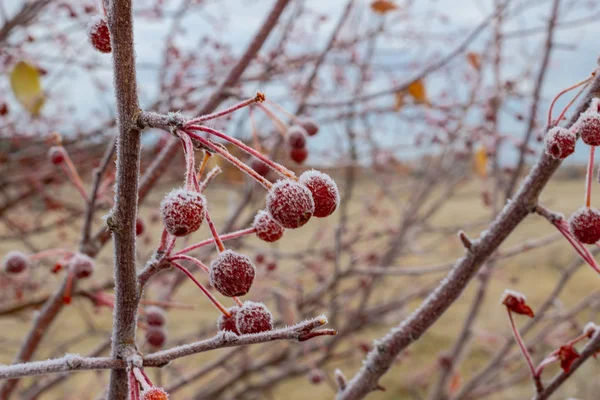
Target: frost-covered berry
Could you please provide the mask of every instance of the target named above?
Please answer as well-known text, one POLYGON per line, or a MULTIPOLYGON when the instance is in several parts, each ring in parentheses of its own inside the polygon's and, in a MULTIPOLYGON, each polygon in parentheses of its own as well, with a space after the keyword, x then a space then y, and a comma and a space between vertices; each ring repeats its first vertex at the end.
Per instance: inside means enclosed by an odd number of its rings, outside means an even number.
POLYGON ((563 159, 565 158, 574 152, 577 138, 574 133, 573 133, 567 129, 560 127, 555 127, 548 131, 544 139, 545 145, 545 153, 557 159, 563 159))
POLYGON ((185 236, 199 229, 204 219, 206 207, 206 200, 204 196, 197 192, 186 190, 182 188, 178 188, 167 194, 160 205, 161 215, 167 232, 174 236, 185 236))
POLYGON ((586 112, 581 114, 576 124, 576 128, 580 135, 583 142, 589 145, 594 146, 600 146, 600 114, 596 112, 586 112))
POLYGON ((306 138, 307 134, 305 130, 300 126, 294 125, 289 129, 288 134, 287 141, 290 148, 295 149, 301 149, 305 148, 306 144, 306 138))
POLYGON ((73 272, 75 277, 79 279, 83 279, 87 278, 93 274, 95 264, 93 259, 86 255, 81 253, 76 253, 69 261, 69 267, 73 272))
POLYGON ((103 53, 109 53, 112 51, 111 44, 110 34, 107 22, 104 18, 99 17, 92 20, 88 28, 88 34, 89 40, 93 47, 97 50, 103 53))
POLYGON ((264 304, 250 301, 246 301, 236 314, 236 325, 240 334, 247 334, 258 333, 268 331, 273 329, 273 317, 271 313, 264 304))
POLYGON ((313 214, 315 208, 315 204, 311 192, 307 187, 292 180, 287 179, 277 181, 270 190, 267 196, 267 209, 273 218, 285 228, 292 229, 298 228, 306 224, 313 214))
POLYGON ((168 394, 161 388, 159 387, 152 386, 151 388, 147 390, 142 392, 142 395, 141 400, 168 400, 169 398, 168 394))
POLYGON ((246 256, 235 252, 231 250, 226 250, 219 254, 218 258, 213 261, 210 266, 210 283, 223 295, 229 297, 242 296, 248 293, 255 277, 255 268, 250 259, 246 256))
POLYGON ((251 168, 261 176, 265 177, 270 171, 270 169, 268 165, 263 162, 259 160, 254 159, 251 163, 251 168))
POLYGON ((570 231, 581 243, 589 244, 593 244, 600 240, 600 211, 594 208, 582 207, 570 216, 568 223, 570 231))
POLYGON ((145 310, 146 323, 151 326, 162 326, 165 324, 166 318, 164 309, 156 306, 148 306, 145 310))
POLYGON ((144 232, 145 228, 144 221, 139 218, 137 218, 136 221, 136 227, 135 225, 136 231, 136 236, 140 236, 144 232))
POLYGON ((22 272, 27 269, 30 265, 29 259, 25 253, 18 251, 9 251, 4 258, 3 267, 4 271, 8 274, 18 274, 22 272))
POLYGON ((66 152, 63 146, 54 146, 49 149, 48 156, 51 162, 56 165, 59 165, 65 161, 66 157, 66 152))
POLYGON ((276 221, 271 216, 266 210, 261 210, 256 215, 253 223, 253 227, 256 231, 257 237, 264 241, 269 242, 274 242, 278 240, 283 236, 284 232, 284 228, 276 221))
POLYGON ((340 201, 339 191, 335 182, 329 175, 315 170, 310 170, 303 173, 299 178, 299 182, 307 187, 310 191, 314 200, 315 208, 313 215, 320 218, 326 217, 332 214, 337 207, 340 201))
POLYGON ((146 331, 146 339, 147 343, 156 348, 159 348, 163 346, 166 340, 166 330, 161 326, 149 326, 146 331))
POLYGON ((217 326, 219 331, 229 331, 234 333, 239 334, 236 324, 236 317, 238 310, 239 312, 239 307, 233 306, 235 307, 228 308, 227 310, 230 314, 229 318, 223 314, 220 315, 217 321, 217 326))
POLYGON ((299 164, 301 164, 307 159, 308 155, 308 151, 305 147, 303 148, 294 148, 290 149, 290 158, 294 161, 299 164))
POLYGON ((305 119, 301 120, 300 125, 306 131, 309 136, 313 136, 317 134, 319 130, 319 126, 312 120, 310 119, 305 119))

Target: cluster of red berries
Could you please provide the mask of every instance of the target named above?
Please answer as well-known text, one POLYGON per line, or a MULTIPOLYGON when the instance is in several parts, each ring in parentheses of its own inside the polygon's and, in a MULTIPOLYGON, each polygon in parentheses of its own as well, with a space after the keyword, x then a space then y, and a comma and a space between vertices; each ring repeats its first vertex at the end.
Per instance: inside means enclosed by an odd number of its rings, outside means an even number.
POLYGON ((298 164, 302 164, 308 156, 308 151, 306 147, 307 141, 307 137, 316 135, 319 129, 317 124, 308 119, 299 120, 299 124, 291 126, 287 135, 287 144, 290 158, 298 164))
POLYGON ((273 317, 271 313, 264 304, 250 301, 245 301, 241 307, 232 307, 227 310, 230 316, 221 315, 216 323, 220 331, 228 331, 237 334, 253 334, 268 331, 273 329, 273 317))
POLYGON ((165 326, 166 320, 165 312, 162 308, 155 306, 148 306, 145 310, 145 321, 147 325, 146 332, 146 342, 155 349, 158 349, 162 347, 166 341, 166 330, 165 326))

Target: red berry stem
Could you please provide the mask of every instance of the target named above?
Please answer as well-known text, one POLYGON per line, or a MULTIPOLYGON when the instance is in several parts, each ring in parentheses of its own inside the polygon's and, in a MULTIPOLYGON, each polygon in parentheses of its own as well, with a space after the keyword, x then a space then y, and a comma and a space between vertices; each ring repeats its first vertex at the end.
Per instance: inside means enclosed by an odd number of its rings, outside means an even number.
POLYGON ((251 147, 236 139, 226 134, 211 128, 203 126, 194 125, 189 127, 189 129, 202 131, 214 135, 227 141, 233 144, 245 152, 259 159, 281 175, 294 180, 298 179, 293 172, 282 165, 271 160, 251 147))
POLYGON ((71 296, 75 273, 75 272, 73 268, 69 268, 67 272, 67 279, 65 284, 65 288, 63 294, 63 303, 66 304, 70 304, 72 299, 72 294, 71 296))
POLYGON ((207 222, 214 239, 216 245, 219 252, 222 252, 226 250, 224 245, 212 220, 208 211, 207 209, 205 216, 207 222))
POLYGON ((32 261, 36 260, 57 255, 65 256, 69 256, 73 255, 73 252, 65 249, 56 248, 58 249, 51 249, 42 251, 29 255, 28 258, 32 261))
POLYGON ((532 375, 535 380, 536 376, 536 372, 531 356, 528 351, 525 345, 517 327, 514 321, 511 311, 507 308, 508 316, 513 334, 518 345, 520 349, 526 360, 532 375))
POLYGON ((164 227, 161 235, 160 244, 159 242, 158 250, 159 252, 162 251, 166 250, 169 237, 169 235, 166 229, 164 227))
POLYGON ((535 371, 535 376, 539 379, 542 373, 544 368, 548 365, 558 360, 560 358, 555 354, 556 350, 554 352, 543 359, 537 367, 535 371))
POLYGON ((230 317, 231 315, 227 310, 208 290, 198 281, 196 279, 187 269, 180 264, 172 260, 171 263, 178 268, 190 278, 200 289, 208 298, 226 317, 230 317))
POLYGON ((169 261, 184 260, 189 261, 196 265, 201 269, 207 273, 211 272, 210 271, 209 267, 207 266, 199 260, 193 257, 186 255, 174 255, 174 256, 168 258, 169 261))
POLYGON ((261 92, 257 92, 256 96, 243 101, 219 112, 208 114, 192 119, 187 122, 186 127, 188 127, 191 125, 218 118, 231 113, 240 109, 246 107, 255 103, 260 103, 265 101, 265 95, 261 92))
POLYGON ((262 153, 264 152, 260 143, 258 132, 255 121, 254 116, 254 112, 253 108, 250 108, 249 111, 250 120, 253 143, 254 148, 259 152, 262 153))
POLYGON ((139 385, 132 370, 128 375, 129 375, 129 382, 130 396, 131 400, 140 400, 139 385))
POLYGON ((59 165, 63 171, 67 176, 82 197, 84 201, 88 202, 89 200, 82 181, 67 153, 65 151, 65 158, 64 162, 59 165))
POLYGON ((590 152, 588 162, 586 180, 586 190, 585 205, 588 209, 591 205, 591 190, 593 174, 594 164, 595 150, 595 146, 590 146, 590 152))
POLYGON ((196 178, 195 163, 195 157, 193 144, 190 137, 188 135, 182 134, 180 136, 184 150, 186 161, 186 184, 185 188, 188 190, 194 190, 199 191, 198 183, 196 178))
POLYGON ((264 111, 267 116, 271 119, 284 139, 287 137, 287 125, 268 108, 262 104, 258 104, 258 107, 264 111))
MULTIPOLYGON (((578 82, 571 86, 564 89, 558 93, 552 101, 548 113, 548 122, 547 120, 548 127, 552 126, 552 114, 553 108, 556 102, 561 96, 570 91, 574 89, 591 81, 595 74, 595 70, 591 75, 591 76, 579 82, 578 82)), ((560 117, 556 122, 558 124, 560 121, 560 117)))
POLYGON ((594 258, 587 248, 583 245, 571 235, 567 222, 563 220, 559 220, 552 223, 557 227, 557 228, 562 235, 567 239, 572 246, 577 252, 584 261, 593 268, 596 272, 600 273, 600 268, 597 264, 594 258))
POLYGON ((222 172, 221 168, 217 166, 212 169, 207 175, 205 179, 199 185, 198 191, 202 193, 210 183, 213 180, 222 172))
POLYGON ((295 124, 301 125, 301 121, 302 122, 299 118, 288 111, 286 109, 275 102, 270 100, 266 100, 266 102, 270 105, 274 106, 277 110, 281 112, 291 119, 295 124))
POLYGON ((243 306, 243 302, 237 297, 234 296, 232 299, 237 303, 235 304, 239 304, 237 305, 241 307, 243 306))
POLYGON ((558 125, 565 115, 568 110, 574 103, 579 97, 587 88, 591 82, 591 80, 581 87, 581 88, 577 93, 569 102, 562 111, 558 118, 557 117, 556 124, 554 125, 558 125))
MULTIPOLYGON (((221 240, 225 241, 226 240, 233 239, 253 234, 257 231, 252 227, 245 229, 226 234, 221 236, 221 240)), ((205 240, 185 248, 173 254, 177 256, 194 250, 199 248, 213 243, 215 238, 210 238, 205 240)))
POLYGON ((255 171, 225 149, 200 136, 189 131, 184 131, 193 138, 197 140, 203 145, 207 147, 224 158, 238 168, 250 176, 254 179, 260 184, 268 190, 272 187, 272 183, 268 181, 268 180, 261 176, 255 171))

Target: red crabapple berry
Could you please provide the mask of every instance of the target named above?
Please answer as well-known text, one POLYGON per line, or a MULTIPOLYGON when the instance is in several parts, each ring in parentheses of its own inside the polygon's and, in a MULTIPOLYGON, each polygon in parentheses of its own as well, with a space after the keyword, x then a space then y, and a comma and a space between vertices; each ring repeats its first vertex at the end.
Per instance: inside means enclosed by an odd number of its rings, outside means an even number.
POLYGON ((97 50, 103 53, 109 53, 112 51, 111 44, 110 34, 107 22, 104 18, 99 17, 94 19, 93 19, 89 26, 88 30, 88 34, 89 40, 93 47, 97 50))
POLYGON ((30 265, 29 259, 25 253, 18 251, 10 251, 4 258, 3 267, 4 271, 8 274, 19 274, 27 269, 30 265))
POLYGON ((574 152, 577 139, 574 133, 573 133, 567 129, 560 127, 555 127, 548 131, 544 139, 545 145, 545 153, 556 159, 563 159, 565 158, 574 152))
POLYGON ((265 177, 270 171, 270 169, 268 165, 261 161, 256 159, 251 161, 251 168, 261 176, 265 177))
POLYGON ((308 376, 309 378, 310 383, 317 385, 321 383, 325 379, 325 375, 323 371, 318 369, 314 369, 310 371, 308 376))
POLYGON ((60 146, 54 146, 49 149, 48 156, 50 160, 54 165, 58 165, 62 164, 65 160, 67 156, 64 147, 60 146))
POLYGON ((87 278, 93 274, 94 270, 94 260, 88 256, 81 253, 76 253, 69 261, 69 269, 72 269, 74 276, 79 279, 83 279, 87 278))
POLYGON ((168 394, 162 389, 163 388, 153 386, 149 389, 145 391, 143 391, 142 395, 141 400, 168 400, 169 398, 168 394))
POLYGON ((313 136, 317 134, 319 130, 319 126, 312 120, 310 119, 305 119, 301 120, 300 125, 306 131, 309 136, 313 136))
POLYGON ((156 348, 161 348, 164 344, 166 340, 166 330, 161 326, 149 326, 146 331, 146 339, 147 343, 156 348))
POLYGON ((278 240, 283 236, 284 232, 284 228, 276 221, 271 216, 266 210, 261 210, 256 214, 253 224, 253 228, 255 229, 257 237, 266 242, 274 242, 278 240))
POLYGON ((230 314, 229 318, 223 314, 220 315, 217 321, 217 326, 219 331, 227 331, 232 332, 239 335, 239 332, 236 325, 236 317, 238 310, 239 312, 239 307, 235 306, 227 309, 230 314))
POLYGON ((319 171, 314 170, 310 170, 303 173, 299 178, 299 182, 307 187, 310 191, 314 200, 315 208, 313 215, 316 217, 321 218, 331 215, 336 209, 340 201, 340 195, 335 181, 328 175, 319 171))
POLYGON ((246 301, 236 314, 236 325, 240 334, 250 334, 263 332, 273 330, 273 317, 271 313, 264 304, 250 301, 246 301))
POLYGON ((136 227, 135 225, 136 231, 136 236, 140 236, 144 232, 145 228, 145 226, 143 222, 140 218, 137 218, 136 221, 136 227))
POLYGON ((269 271, 273 271, 277 269, 277 262, 275 261, 271 261, 266 264, 266 269, 269 271))
POLYGON ((253 282, 255 275, 255 267, 247 256, 239 254, 231 250, 226 250, 219 254, 218 258, 213 261, 210 266, 210 283, 223 295, 229 297, 242 296, 247 294, 253 282))
POLYGON ((307 159, 308 155, 308 150, 305 148, 292 148, 290 151, 290 158, 295 162, 299 164, 301 164, 307 159))
POLYGON ((570 216, 568 223, 569 223, 569 229, 575 238, 582 243, 589 244, 593 244, 600 240, 600 211, 594 208, 582 207, 570 216))
POLYGON ((587 144, 592 146, 596 146, 600 145, 600 113, 596 112, 591 112, 589 111, 581 114, 576 124, 576 128, 580 135, 583 142, 587 144))
POLYGON ((273 218, 281 225, 285 228, 292 229, 298 228, 307 223, 313 214, 315 209, 315 204, 310 190, 305 186, 290 179, 286 179, 277 181, 270 190, 267 196, 267 209, 273 218))
POLYGON ((305 148, 306 144, 306 140, 307 134, 305 130, 300 126, 294 125, 289 129, 288 134, 287 141, 290 148, 295 149, 301 149, 305 148))
POLYGON ((166 319, 165 312, 162 308, 155 306, 148 306, 145 311, 146 323, 151 326, 164 326, 166 319))
POLYGON ((266 258, 264 253, 260 252, 258 252, 255 256, 255 262, 258 264, 263 264, 266 258))
POLYGON ((161 215, 167 232, 174 236, 185 236, 199 229, 204 219, 206 207, 206 200, 204 196, 197 192, 186 190, 182 188, 178 188, 167 194, 160 205, 161 215))

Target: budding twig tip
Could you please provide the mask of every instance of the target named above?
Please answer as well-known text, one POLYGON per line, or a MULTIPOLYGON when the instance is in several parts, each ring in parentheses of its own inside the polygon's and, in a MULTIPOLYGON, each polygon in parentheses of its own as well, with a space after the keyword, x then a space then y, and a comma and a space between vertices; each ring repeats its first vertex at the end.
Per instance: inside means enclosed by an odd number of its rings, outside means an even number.
POLYGON ((265 101, 266 99, 265 93, 258 91, 256 95, 255 100, 257 103, 261 103, 265 101))
POLYGON ((473 252, 473 245, 472 241, 468 238, 464 232, 465 231, 460 230, 458 233, 458 235, 461 241, 464 246, 469 252, 473 252))

